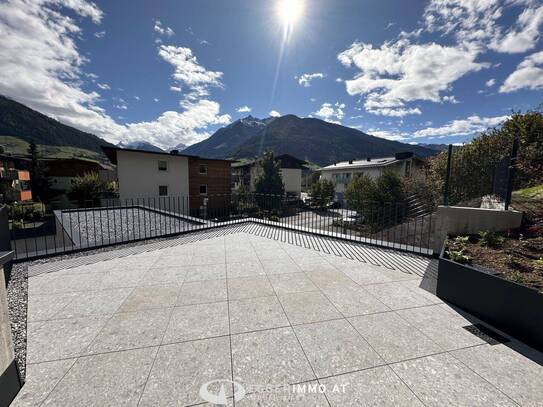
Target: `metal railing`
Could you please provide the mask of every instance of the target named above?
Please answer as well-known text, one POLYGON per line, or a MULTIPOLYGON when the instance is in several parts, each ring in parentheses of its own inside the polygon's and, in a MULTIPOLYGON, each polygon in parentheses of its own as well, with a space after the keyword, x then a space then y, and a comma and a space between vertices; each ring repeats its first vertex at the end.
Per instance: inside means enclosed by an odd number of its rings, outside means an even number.
POLYGON ((336 202, 324 207, 317 207, 305 203, 298 198, 250 193, 241 195, 233 194, 205 196, 179 196, 124 199, 106 199, 82 202, 76 207, 28 214, 12 213, 9 220, 11 241, 16 261, 143 240, 177 235, 188 232, 250 221, 263 223, 272 226, 424 254, 431 254, 430 243, 432 224, 432 214, 418 212, 409 207, 409 202, 385 203, 367 202, 361 204, 356 211, 336 202))

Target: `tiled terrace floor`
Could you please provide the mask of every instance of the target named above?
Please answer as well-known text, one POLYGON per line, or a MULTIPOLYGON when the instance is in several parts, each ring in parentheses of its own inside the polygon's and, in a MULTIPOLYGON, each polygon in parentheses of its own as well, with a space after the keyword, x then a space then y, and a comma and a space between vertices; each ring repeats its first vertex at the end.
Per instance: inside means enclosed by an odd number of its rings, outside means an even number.
MULTIPOLYGON (((246 233, 236 233, 42 274, 29 278, 28 341, 28 380, 13 405, 75 406, 106 405, 176 406, 204 403, 199 393, 202 384, 218 379, 235 380, 249 393, 235 405, 359 406, 439 406, 448 405, 477 406, 542 405, 543 357, 518 343, 490 345, 462 327, 478 321, 455 310, 419 287, 426 260, 420 260, 421 272, 388 269, 246 233), (273 387, 299 383, 306 384, 281 392, 268 390, 273 387), (309 391, 318 383, 326 394, 309 391)), ((229 405, 234 403, 231 384, 224 387, 229 405)), ((219 394, 217 383, 208 388, 219 394)))

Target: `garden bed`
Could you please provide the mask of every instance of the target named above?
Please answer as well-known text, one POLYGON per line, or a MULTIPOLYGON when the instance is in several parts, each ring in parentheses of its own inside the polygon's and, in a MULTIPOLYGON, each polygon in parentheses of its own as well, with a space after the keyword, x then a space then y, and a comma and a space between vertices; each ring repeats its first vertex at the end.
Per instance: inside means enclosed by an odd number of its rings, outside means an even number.
POLYGON ((437 296, 460 307, 486 322, 540 350, 543 350, 543 326, 540 322, 543 313, 543 235, 540 223, 531 222, 523 224, 520 230, 501 234, 490 232, 482 232, 477 235, 452 237, 445 242, 439 261, 439 270, 437 286, 437 296))

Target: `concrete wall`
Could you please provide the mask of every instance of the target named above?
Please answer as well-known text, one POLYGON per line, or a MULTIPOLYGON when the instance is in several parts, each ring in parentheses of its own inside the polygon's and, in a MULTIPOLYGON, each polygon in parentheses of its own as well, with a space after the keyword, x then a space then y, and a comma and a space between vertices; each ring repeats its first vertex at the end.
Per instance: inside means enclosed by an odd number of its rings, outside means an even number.
POLYGON ((435 252, 440 252, 442 244, 447 235, 461 235, 476 234, 482 231, 490 230, 492 231, 501 232, 520 227, 522 219, 522 213, 515 211, 508 211, 492 209, 446 206, 439 206, 435 216, 432 247, 435 252))
POLYGON ((189 196, 189 165, 187 157, 171 155, 132 152, 119 150, 117 154, 118 165, 117 170, 119 185, 119 192, 121 200, 124 203, 126 199, 147 198, 159 197, 159 185, 168 185, 168 195, 174 197, 185 196, 189 196), (168 162, 166 171, 158 171, 158 161, 164 161, 168 162))

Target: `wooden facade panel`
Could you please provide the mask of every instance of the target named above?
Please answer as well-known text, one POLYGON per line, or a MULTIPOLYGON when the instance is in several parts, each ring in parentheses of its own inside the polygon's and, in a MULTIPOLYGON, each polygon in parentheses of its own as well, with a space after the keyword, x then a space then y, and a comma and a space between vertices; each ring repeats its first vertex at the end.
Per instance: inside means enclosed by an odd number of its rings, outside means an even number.
POLYGON ((189 162, 189 189, 191 213, 195 216, 203 216, 202 211, 206 198, 207 200, 207 213, 205 216, 211 218, 220 217, 227 214, 230 199, 231 185, 231 162, 224 160, 218 160, 190 157, 189 162), (207 194, 202 194, 201 187, 205 186, 207 194), (205 168, 205 172, 201 170, 205 168))

